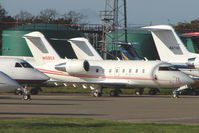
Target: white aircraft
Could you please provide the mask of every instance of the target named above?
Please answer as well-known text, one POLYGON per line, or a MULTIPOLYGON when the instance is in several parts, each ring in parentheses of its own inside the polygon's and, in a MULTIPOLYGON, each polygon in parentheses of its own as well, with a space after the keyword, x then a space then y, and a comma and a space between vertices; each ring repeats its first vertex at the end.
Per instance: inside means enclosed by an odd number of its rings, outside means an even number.
MULTIPOLYGON (((16 81, 21 85, 26 87, 23 88, 22 89, 24 93, 24 100, 26 100, 30 99, 30 96, 27 91, 27 85, 36 84, 40 84, 50 79, 49 78, 49 77, 37 70, 33 68, 30 64, 25 61, 21 59, 6 57, 1 56, 0 59, 0 69, 2 73, 1 74, 2 76, 4 72, 4 76, 7 75, 7 77, 1 77, 5 80, 9 80, 8 76, 11 79, 16 81)), ((14 81, 10 81, 9 83, 5 81, 5 83, 9 84, 14 84, 14 81)), ((14 86, 16 86, 19 88, 20 88, 18 84, 14 86)), ((16 87, 10 87, 13 89, 15 88, 16 90, 16 87)))
POLYGON ((153 26, 145 27, 141 28, 143 29, 151 31, 156 47, 161 61, 165 61, 174 64, 179 67, 179 69, 188 74, 195 77, 199 77, 199 54, 196 54, 188 51, 181 40, 180 39, 173 28, 171 26, 167 25, 156 25, 158 26, 153 26))
MULTIPOLYGON (((95 94, 99 96, 102 94, 102 88, 108 87, 123 88, 147 87, 162 88, 175 88, 175 93, 178 87, 179 88, 185 85, 192 83, 194 81, 190 77, 180 71, 172 66, 171 64, 160 61, 128 61, 106 60, 88 60, 90 61, 85 60, 67 59, 61 59, 54 49, 51 46, 42 33, 38 32, 31 32, 31 33, 24 35, 24 37, 36 61, 25 59, 30 63, 36 68, 46 74, 52 79, 63 82, 68 83, 79 83, 84 85, 88 85, 92 88, 95 88, 95 94)), ((114 95, 118 95, 117 89, 111 93, 114 95)))
POLYGON ((0 93, 5 92, 14 92, 16 89, 21 87, 16 81, 4 73, 2 72, 0 72, 0 93))

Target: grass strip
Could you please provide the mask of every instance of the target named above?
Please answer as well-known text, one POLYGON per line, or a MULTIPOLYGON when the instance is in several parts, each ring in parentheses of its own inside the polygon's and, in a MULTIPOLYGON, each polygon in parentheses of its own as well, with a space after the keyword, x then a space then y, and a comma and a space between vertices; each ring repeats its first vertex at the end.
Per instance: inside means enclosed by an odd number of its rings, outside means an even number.
POLYGON ((52 118, 40 118, 18 119, 10 119, 0 120, 0 133, 54 133, 198 133, 199 129, 199 125, 192 125, 170 124, 163 124, 145 123, 141 123, 121 122, 111 121, 99 120, 95 120, 87 118, 82 119, 78 118, 58 118, 54 117, 54 118, 50 117, 52 118))

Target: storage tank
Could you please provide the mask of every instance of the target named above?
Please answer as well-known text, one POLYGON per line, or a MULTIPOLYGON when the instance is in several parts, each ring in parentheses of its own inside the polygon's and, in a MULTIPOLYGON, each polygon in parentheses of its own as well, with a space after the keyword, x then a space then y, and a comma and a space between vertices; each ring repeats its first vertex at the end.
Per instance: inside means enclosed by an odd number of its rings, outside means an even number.
MULTIPOLYGON (((153 38, 151 34, 151 32, 143 30, 135 29, 128 29, 127 34, 127 36, 128 42, 136 44, 134 46, 134 47, 139 57, 143 58, 145 57, 150 60, 154 60, 159 59, 159 56, 154 42, 153 38)), ((190 37, 186 37, 180 36, 180 37, 182 41, 190 52, 194 52, 195 53, 197 51, 195 45, 190 37)), ((108 52, 115 51, 119 51, 119 47, 116 45, 111 43, 112 41, 112 39, 115 33, 113 32, 112 32, 106 36, 108 44, 107 48, 108 50, 108 52)), ((125 39, 124 32, 121 30, 119 30, 118 35, 118 40, 121 41, 125 41, 125 39)))
MULTIPOLYGON (((145 57, 150 60, 160 59, 159 58, 153 39, 151 33, 148 31, 133 29, 134 30, 129 29, 127 32, 127 34, 128 42, 133 43, 135 43, 134 47, 139 57, 143 58, 145 57)), ((111 44, 112 38, 114 34, 114 31, 107 36, 108 48, 108 52, 115 51, 119 50, 118 46, 111 44)), ((124 33, 121 29, 118 33, 118 40, 121 41, 125 41, 125 38, 124 33)))
POLYGON ((82 37, 83 35, 83 33, 69 27, 56 25, 54 24, 26 24, 28 25, 18 26, 2 31, 2 55, 13 56, 32 56, 32 54, 29 49, 24 38, 20 37, 26 34, 34 31, 38 31, 44 34, 44 35, 53 47, 62 58, 66 57, 69 58, 76 58, 76 57, 71 47, 70 43, 67 42, 67 41, 53 40, 49 38, 53 38, 68 39, 75 37, 82 37))

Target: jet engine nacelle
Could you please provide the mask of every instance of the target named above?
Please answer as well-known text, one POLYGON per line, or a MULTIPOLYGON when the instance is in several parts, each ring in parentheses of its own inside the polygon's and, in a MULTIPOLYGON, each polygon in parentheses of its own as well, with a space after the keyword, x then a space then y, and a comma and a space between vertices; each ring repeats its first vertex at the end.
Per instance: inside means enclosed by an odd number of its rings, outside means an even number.
POLYGON ((188 65, 193 68, 198 69, 199 69, 199 58, 195 57, 197 58, 192 58, 188 59, 188 65))
POLYGON ((76 74, 84 74, 88 72, 90 68, 89 62, 86 60, 69 60, 65 63, 59 64, 55 66, 55 69, 61 71, 67 72, 71 75, 76 74))

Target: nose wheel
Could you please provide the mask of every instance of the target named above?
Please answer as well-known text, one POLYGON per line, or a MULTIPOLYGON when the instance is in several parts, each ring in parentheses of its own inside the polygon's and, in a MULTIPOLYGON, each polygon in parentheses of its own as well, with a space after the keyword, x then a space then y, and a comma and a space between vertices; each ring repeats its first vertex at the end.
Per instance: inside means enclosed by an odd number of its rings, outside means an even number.
POLYGON ((179 91, 175 90, 173 92, 173 98, 179 98, 179 91))
POLYGON ((23 100, 31 100, 31 98, 30 94, 25 94, 27 95, 23 95, 23 100))
POLYGON ((23 95, 23 100, 31 100, 31 97, 27 89, 27 85, 26 85, 22 87, 23 95))

